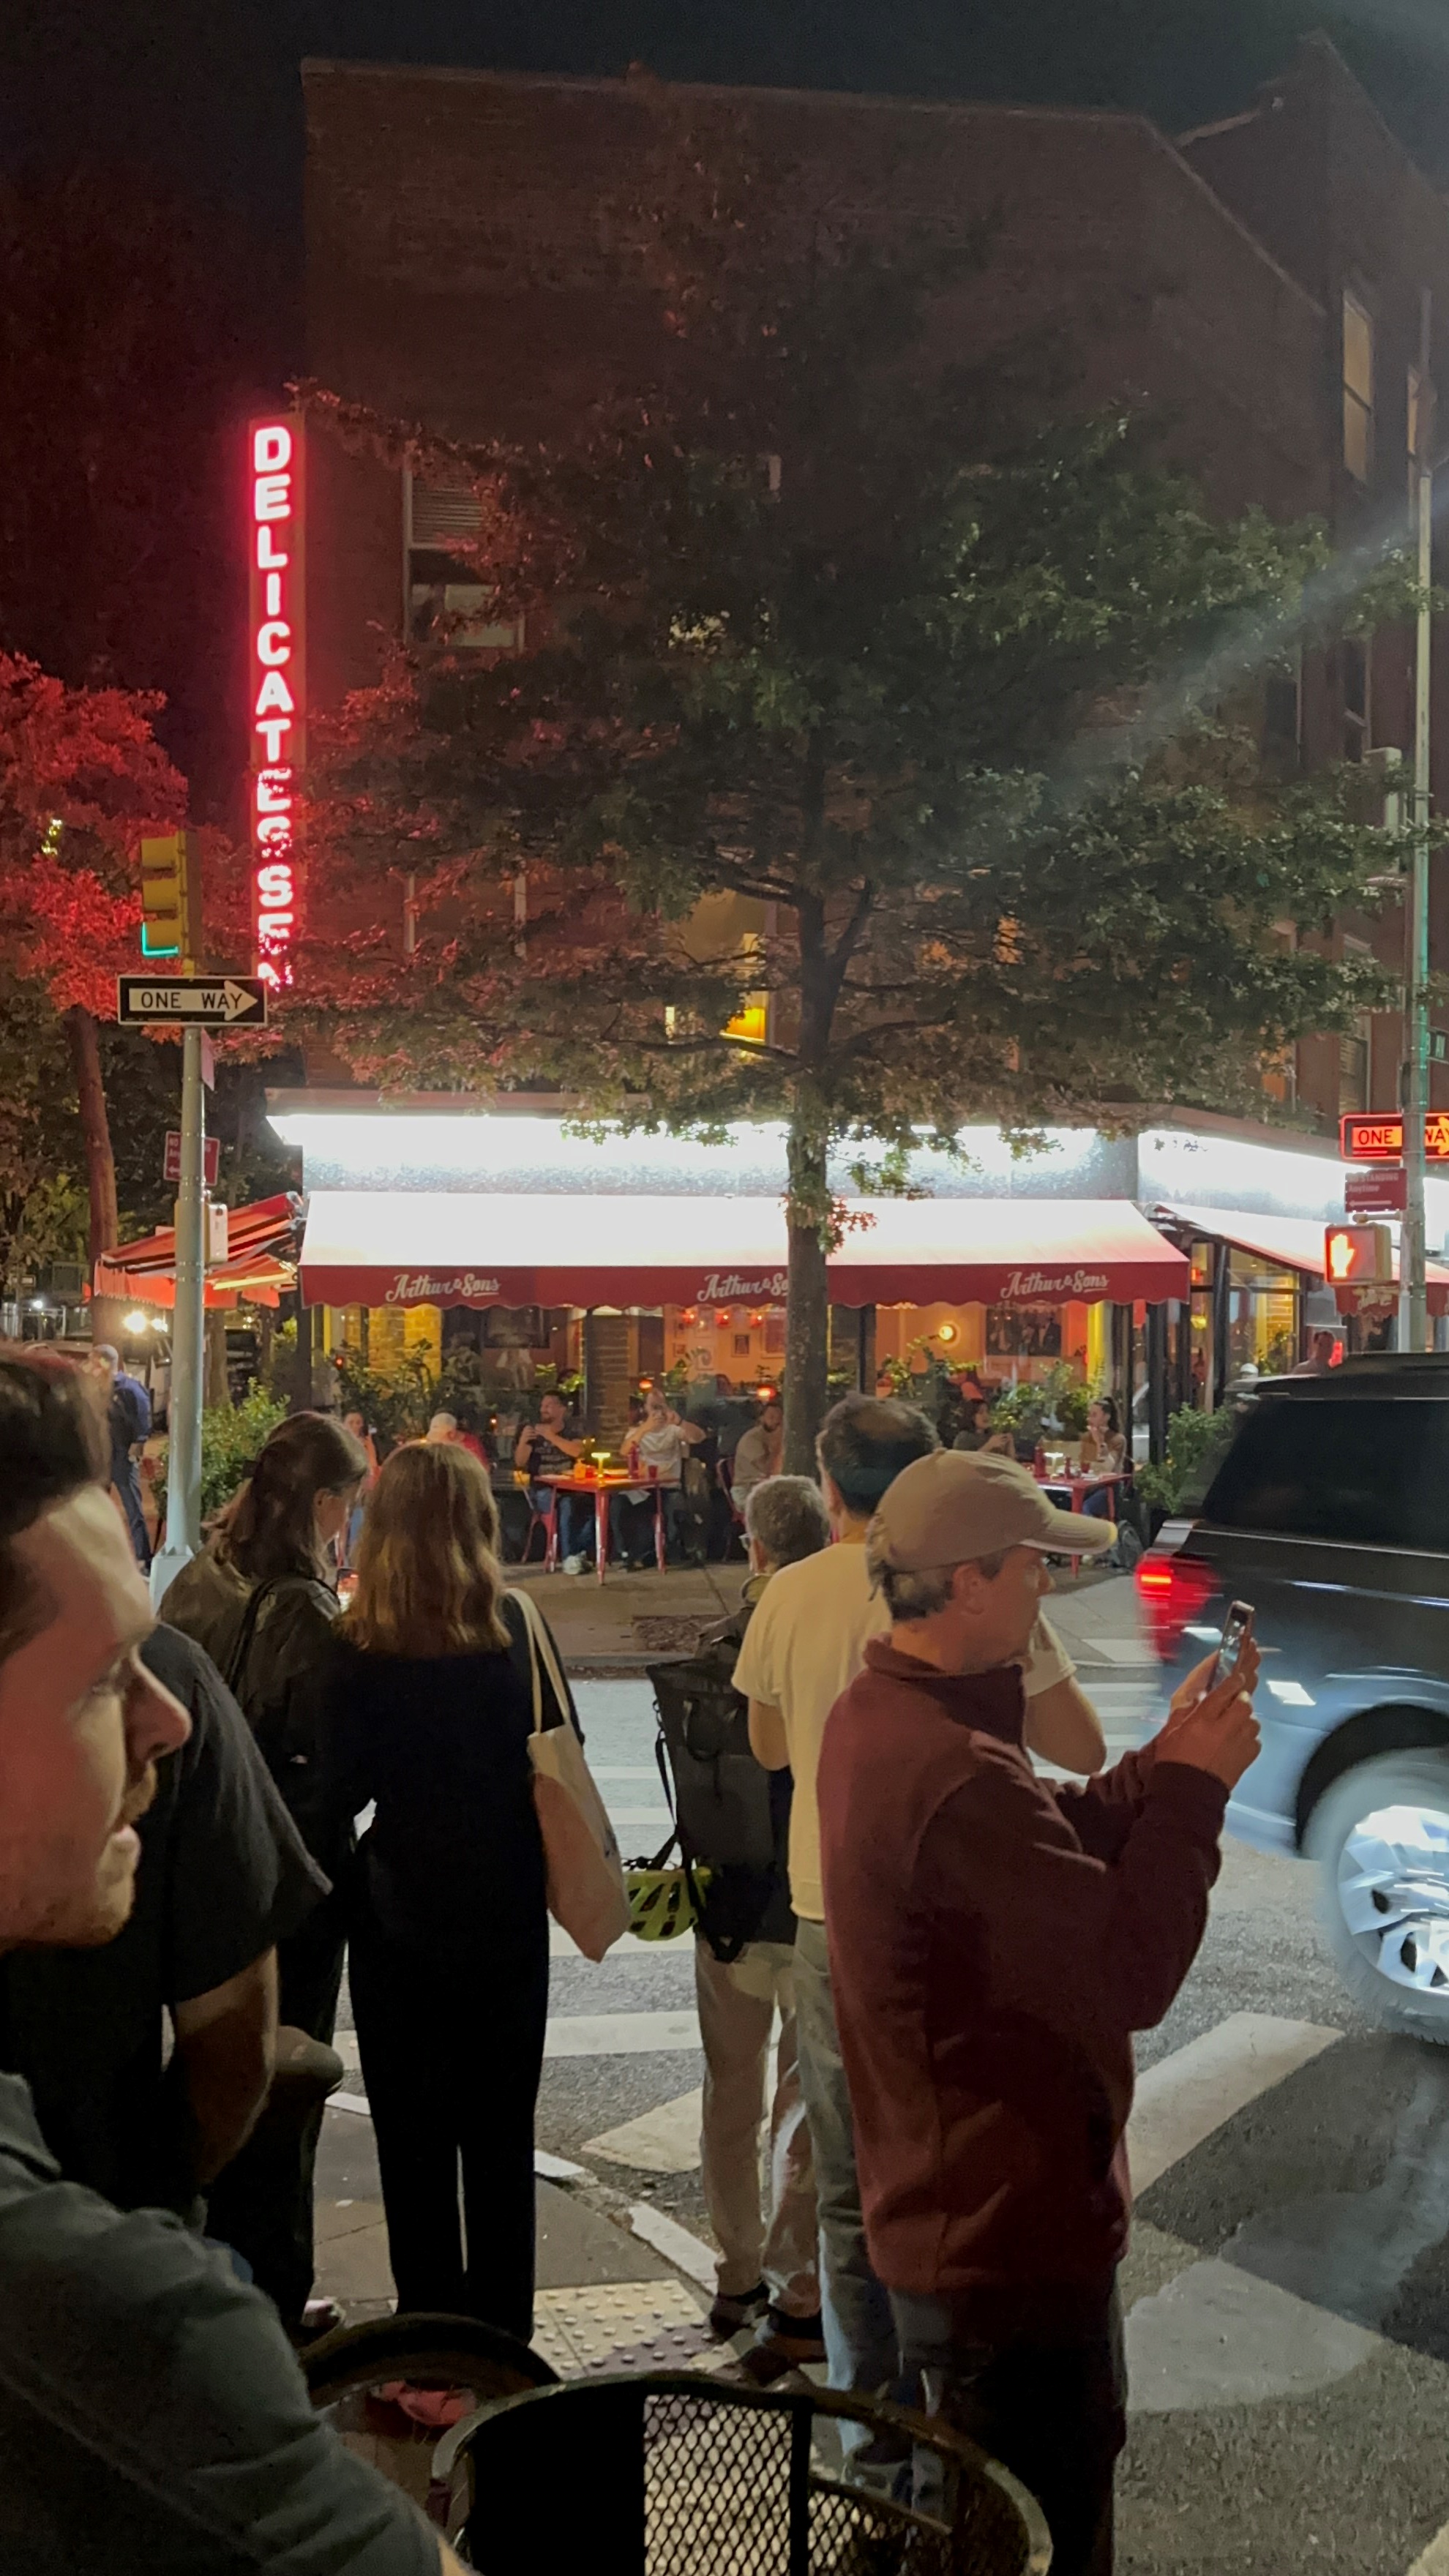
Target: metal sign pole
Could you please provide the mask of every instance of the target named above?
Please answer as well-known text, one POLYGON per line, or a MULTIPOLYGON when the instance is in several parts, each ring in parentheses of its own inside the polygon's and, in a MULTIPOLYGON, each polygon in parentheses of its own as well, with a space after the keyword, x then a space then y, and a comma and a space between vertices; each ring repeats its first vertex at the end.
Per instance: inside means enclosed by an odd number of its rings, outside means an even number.
POLYGON ((1401 1238, 1399 1348, 1421 1352, 1428 1347, 1425 1204, 1426 1158, 1424 1128, 1429 1089, 1429 978, 1430 696, 1432 623, 1428 601, 1432 578, 1433 489, 1430 380, 1431 302, 1427 288, 1421 299, 1421 338, 1414 448, 1420 602, 1416 639, 1413 834, 1406 918, 1406 1000, 1407 1072, 1404 1105, 1404 1154, 1406 1205, 1401 1238))
POLYGON ((204 1148, 204 1089, 202 1077, 202 1032, 189 1026, 183 1036, 181 1159, 179 1193, 175 1206, 175 1283, 169 1411, 166 1544, 152 1563, 152 1602, 158 1604, 167 1585, 200 1548, 201 1428, 203 1381, 205 1250, 203 1176, 204 1148))

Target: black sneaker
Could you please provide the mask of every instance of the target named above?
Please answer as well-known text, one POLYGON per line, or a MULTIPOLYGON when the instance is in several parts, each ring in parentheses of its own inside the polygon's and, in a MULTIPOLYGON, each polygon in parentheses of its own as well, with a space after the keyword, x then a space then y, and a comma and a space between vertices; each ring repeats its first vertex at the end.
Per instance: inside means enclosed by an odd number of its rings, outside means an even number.
POLYGON ((762 2280, 748 2291, 738 2295, 717 2294, 710 2310, 708 2322, 711 2333, 721 2340, 725 2340, 754 2324, 768 2307, 768 2293, 762 2280))

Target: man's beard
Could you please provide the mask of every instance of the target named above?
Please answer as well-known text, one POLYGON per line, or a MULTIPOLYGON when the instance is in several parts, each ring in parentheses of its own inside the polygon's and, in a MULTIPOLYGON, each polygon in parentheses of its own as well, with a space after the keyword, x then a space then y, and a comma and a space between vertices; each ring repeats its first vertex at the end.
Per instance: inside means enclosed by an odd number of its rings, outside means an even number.
POLYGON ((37 1867, 34 1845, 6 1844, 0 1833, 0 1949, 104 1946, 122 1931, 133 1909, 139 1855, 119 1847, 115 1837, 125 1826, 135 1824, 152 1804, 156 1791, 155 1765, 149 1765, 128 1787, 116 1823, 89 1871, 70 1846, 52 1845, 44 1865, 37 1867))

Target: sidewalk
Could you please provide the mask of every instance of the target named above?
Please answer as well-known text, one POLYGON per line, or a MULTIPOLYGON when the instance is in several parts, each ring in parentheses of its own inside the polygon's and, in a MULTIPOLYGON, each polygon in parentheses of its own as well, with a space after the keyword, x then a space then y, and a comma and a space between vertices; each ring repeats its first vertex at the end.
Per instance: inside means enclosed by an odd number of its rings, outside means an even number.
POLYGON ((657 1655, 690 1650, 702 1629, 736 1611, 748 1568, 741 1557, 727 1563, 636 1573, 610 1571, 601 1585, 592 1572, 577 1577, 514 1566, 506 1570, 510 1584, 523 1583, 544 1612, 571 1674, 606 1677, 638 1675, 657 1655))
MULTIPOLYGON (((610 1572, 601 1586, 591 1574, 575 1577, 515 1567, 507 1569, 510 1583, 524 1582, 545 1613, 569 1670, 577 1676, 626 1677, 639 1673, 658 1655, 690 1650, 701 1628, 737 1609, 747 1570, 742 1560, 726 1563, 632 1574, 610 1572)), ((1075 1579, 1059 1567, 1048 1613, 1072 1655, 1084 1668, 1155 1668, 1156 1657, 1145 1639, 1135 1586, 1129 1576, 1085 1567, 1075 1579)))
MULTIPOLYGON (((660 2211, 625 2200, 582 2167, 541 2155, 537 2156, 537 2286, 532 2347, 563 2376, 607 2370, 724 2367, 736 2357, 733 2348, 712 2338, 705 2324, 713 2266, 707 2249, 660 2211)), ((352 2324, 391 2312, 393 2297, 373 2130, 362 2106, 336 2096, 324 2116, 316 2173, 317 2295, 338 2299, 352 2324)))

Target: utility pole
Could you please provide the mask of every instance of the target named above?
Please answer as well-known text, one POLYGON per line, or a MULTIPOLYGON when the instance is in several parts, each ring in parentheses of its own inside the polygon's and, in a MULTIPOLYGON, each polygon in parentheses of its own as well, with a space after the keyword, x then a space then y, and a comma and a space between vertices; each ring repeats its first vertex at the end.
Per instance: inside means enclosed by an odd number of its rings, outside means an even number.
MULTIPOLYGON (((200 1548, 201 1423, 204 1382, 204 1332, 205 1246, 203 1030, 186 1026, 183 1036, 180 1180, 175 1209, 175 1281, 169 1393, 166 1540, 151 1566, 151 1598, 157 1605, 168 1585, 200 1548)), ((174 957, 178 973, 191 976, 200 942, 200 890, 193 837, 183 832, 147 846, 157 854, 156 882, 149 888, 143 851, 143 949, 146 954, 174 957), (164 892, 159 853, 167 846, 175 853, 169 872, 175 882, 164 892)))
POLYGON ((175 1207, 175 1289, 170 1390, 166 1545, 155 1566, 165 1569, 158 1580, 153 1569, 153 1599, 200 1549, 201 1427, 204 1372, 205 1202, 203 1186, 205 1126, 202 1068, 203 1032, 189 1027, 183 1034, 181 1157, 179 1189, 175 1207))
POLYGON ((1430 376, 1432 299, 1427 287, 1421 294, 1420 355, 1411 435, 1420 601, 1416 637, 1413 832, 1405 914, 1405 1027, 1407 1053, 1403 1116, 1406 1205, 1401 1229, 1399 1348, 1418 1352, 1428 1348, 1425 1210, 1425 1124, 1429 1101, 1429 901, 1431 707, 1430 703, 1432 626, 1429 598, 1433 572, 1433 391, 1430 376))

